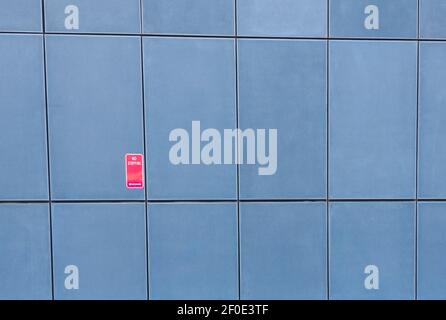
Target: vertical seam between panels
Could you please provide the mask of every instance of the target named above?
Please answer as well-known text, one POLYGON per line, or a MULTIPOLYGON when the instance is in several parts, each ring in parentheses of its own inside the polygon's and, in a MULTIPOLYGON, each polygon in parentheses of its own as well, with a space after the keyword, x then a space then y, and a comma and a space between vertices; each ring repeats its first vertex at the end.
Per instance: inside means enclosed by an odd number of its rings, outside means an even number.
POLYGON ((51 177, 51 171, 50 148, 49 119, 48 96, 47 66, 46 38, 45 7, 45 1, 41 0, 41 9, 42 31, 43 58, 44 78, 44 82, 45 110, 46 134, 46 144, 47 166, 48 193, 49 223, 49 234, 51 266, 51 297, 53 301, 55 298, 54 259, 53 236, 53 230, 52 207, 52 200, 51 177))
POLYGON ((144 62, 144 57, 143 34, 143 0, 139 0, 140 22, 140 33, 139 37, 140 43, 140 47, 141 85, 142 111, 143 152, 144 156, 144 200, 145 234, 145 252, 146 274, 146 299, 149 300, 150 298, 150 294, 149 265, 150 261, 149 256, 149 236, 148 234, 149 230, 148 226, 149 222, 148 215, 148 196, 147 198, 148 186, 147 166, 148 160, 147 149, 146 119, 145 96, 145 85, 144 62))
POLYGON ((329 65, 330 61, 329 56, 330 52, 329 47, 330 49, 330 0, 327 0, 327 11, 326 24, 327 22, 326 30, 327 34, 326 49, 326 279, 327 291, 326 296, 327 300, 330 300, 330 217, 329 210, 330 198, 329 191, 330 193, 329 182, 329 167, 330 169, 329 160, 329 156, 330 148, 329 144, 330 138, 330 121, 329 94, 330 90, 329 81, 329 65))
MULTIPOLYGON (((239 130, 237 130, 236 145, 236 180, 236 197, 237 219, 237 277, 238 281, 237 285, 238 289, 238 300, 241 300, 241 241, 240 210, 240 162, 239 160, 241 155, 239 153, 239 130)), ((236 124, 236 128, 239 129, 240 127, 239 110, 239 75, 238 52, 238 25, 237 0, 234 0, 234 30, 235 36, 234 40, 235 60, 235 102, 236 124)))
POLYGON ((414 255, 415 261, 414 269, 415 267, 414 282, 414 292, 415 300, 419 299, 418 298, 418 204, 419 164, 419 114, 420 110, 419 106, 420 78, 420 13, 420 0, 417 0, 417 34, 416 67, 416 83, 417 87, 416 96, 416 155, 415 162, 416 160, 415 177, 415 249, 414 255))

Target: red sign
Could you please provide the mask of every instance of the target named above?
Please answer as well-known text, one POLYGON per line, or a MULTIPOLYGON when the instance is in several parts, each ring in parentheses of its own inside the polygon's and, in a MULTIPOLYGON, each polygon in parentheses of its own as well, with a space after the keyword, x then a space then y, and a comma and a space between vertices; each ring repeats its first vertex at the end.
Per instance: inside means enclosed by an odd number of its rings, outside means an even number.
POLYGON ((132 189, 140 189, 144 188, 143 161, 143 154, 125 154, 126 164, 126 184, 127 188, 132 189))

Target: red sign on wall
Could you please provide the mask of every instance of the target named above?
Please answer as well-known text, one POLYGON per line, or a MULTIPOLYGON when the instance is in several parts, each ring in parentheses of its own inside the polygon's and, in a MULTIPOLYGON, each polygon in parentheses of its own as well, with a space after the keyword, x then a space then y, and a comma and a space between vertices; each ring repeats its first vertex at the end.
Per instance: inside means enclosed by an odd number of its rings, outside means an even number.
POLYGON ((144 188, 143 159, 143 154, 125 154, 126 168, 126 184, 127 188, 132 189, 140 189, 144 188))

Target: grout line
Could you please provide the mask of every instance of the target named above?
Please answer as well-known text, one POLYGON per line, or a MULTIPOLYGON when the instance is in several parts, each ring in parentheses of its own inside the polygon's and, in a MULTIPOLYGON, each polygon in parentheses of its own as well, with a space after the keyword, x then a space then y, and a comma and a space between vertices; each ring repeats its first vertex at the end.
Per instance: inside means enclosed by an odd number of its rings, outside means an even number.
MULTIPOLYGON (((148 301, 150 298, 150 292, 149 287, 150 283, 149 278, 149 261, 150 263, 149 254, 149 238, 148 234, 149 230, 148 226, 149 222, 148 217, 147 194, 148 190, 147 181, 148 181, 147 174, 147 157, 146 122, 145 93, 144 60, 144 55, 143 38, 144 37, 140 36, 140 49, 141 79, 141 86, 142 108, 142 115, 143 137, 144 169, 144 195, 145 227, 145 246, 146 268, 146 297, 148 301)), ((143 30, 143 0, 139 0, 140 8, 139 6, 140 13, 140 29, 141 35, 143 30)))
MULTIPOLYGON (((238 300, 241 300, 241 245, 240 214, 240 162, 239 160, 241 155, 239 153, 239 131, 237 131, 236 155, 237 159, 236 173, 236 177, 237 209, 237 245, 238 267, 238 300)), ((236 128, 239 129, 240 128, 239 107, 239 83, 238 48, 238 41, 237 37, 238 33, 238 25, 237 0, 234 0, 234 29, 235 37, 234 41, 235 57, 235 101, 236 123, 236 128)))
POLYGON ((175 199, 173 200, 150 200, 146 201, 150 204, 151 203, 157 204, 155 203, 167 203, 165 204, 172 203, 233 203, 237 202, 237 199, 203 199, 182 199, 184 200, 179 199, 175 199))
POLYGON ((420 77, 419 71, 420 71, 420 12, 420 0, 417 0, 417 35, 418 39, 417 44, 417 51, 416 74, 417 74, 416 81, 417 85, 416 100, 416 156, 415 189, 415 196, 416 200, 415 205, 415 250, 414 255, 415 269, 414 290, 415 300, 418 300, 418 186, 419 164, 419 99, 420 77))
POLYGON ((263 203, 261 202, 277 203, 296 202, 326 202, 326 198, 323 198, 319 199, 240 199, 240 202, 243 203, 254 203, 258 202, 263 203))
POLYGON ((124 203, 143 203, 143 204, 147 201, 143 200, 118 200, 112 199, 114 200, 52 200, 52 203, 67 204, 77 204, 75 203, 84 204, 96 204, 94 203, 101 204, 110 204, 117 203, 115 204, 124 203))
POLYGON ((399 199, 390 199, 386 198, 384 199, 331 199, 328 201, 333 202, 414 202, 417 200, 415 199, 409 199, 405 198, 399 199))
MULTIPOLYGON (((44 35, 44 32, 36 31, 0 31, 0 35, 44 35)), ((43 24, 42 27, 43 29, 43 24)))
MULTIPOLYGON (((330 59, 330 42, 327 38, 326 45, 326 279, 327 291, 326 295, 327 300, 330 300, 330 243, 329 239, 330 235, 330 218, 329 209, 330 199, 329 190, 330 192, 329 183, 329 172, 330 138, 330 114, 329 101, 330 88, 329 83, 330 59)), ((326 35, 329 39, 330 33, 330 0, 327 0, 327 33, 326 35)))
POLYGON ((4 34, 7 35, 40 35, 47 34, 45 35, 76 36, 94 36, 129 37, 178 38, 188 38, 229 39, 278 40, 327 40, 350 41, 378 41, 401 42, 412 42, 416 41, 425 42, 446 42, 446 38, 424 38, 422 39, 417 37, 413 38, 383 37, 332 37, 327 36, 323 37, 314 36, 272 36, 264 35, 260 36, 242 35, 216 35, 194 34, 165 34, 143 33, 121 33, 87 32, 80 33, 70 32, 44 32, 46 33, 35 31, 0 31, 0 35, 4 34))
MULTIPOLYGON (((327 202, 327 198, 315 199, 269 199, 265 198, 266 199, 187 199, 176 199, 146 200, 124 200, 126 199, 118 200, 77 200, 73 199, 67 200, 51 200, 52 204, 108 204, 131 203, 152 204, 187 203, 235 203, 238 201, 241 203, 289 203, 318 202, 327 202)), ((349 199, 329 199, 329 202, 362 202, 366 203, 375 202, 446 202, 446 198, 441 198, 433 199, 429 198, 407 199, 349 199)), ((25 199, 23 200, 0 200, 0 204, 43 204, 50 203, 50 200, 29 200, 25 199)))
POLYGON ((45 116, 46 128, 47 160, 47 168, 48 190, 49 223, 50 237, 50 247, 51 269, 51 289, 52 293, 51 296, 52 300, 55 300, 55 288, 54 265, 54 258, 53 235, 52 203, 51 175, 50 147, 49 120, 48 96, 47 65, 46 39, 45 32, 46 25, 45 18, 45 4, 43 0, 41 2, 42 26, 43 63, 44 75, 45 101, 45 116))
POLYGON ((0 204, 49 204, 49 200, 0 200, 0 204))

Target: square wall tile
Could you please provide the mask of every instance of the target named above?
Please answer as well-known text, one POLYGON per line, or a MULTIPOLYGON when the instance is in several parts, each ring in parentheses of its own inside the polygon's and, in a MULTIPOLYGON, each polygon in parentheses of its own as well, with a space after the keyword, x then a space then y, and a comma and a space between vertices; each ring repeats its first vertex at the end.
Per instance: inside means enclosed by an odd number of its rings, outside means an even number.
POLYGON ((237 231, 237 209, 236 204, 192 204, 152 204, 148 206, 150 271, 149 280, 150 298, 156 300, 182 299, 189 300, 203 299, 208 300, 233 300, 238 298, 237 231))
POLYGON ((140 39, 136 37, 92 36, 53 36, 47 37, 47 62, 49 123, 50 127, 51 174, 53 199, 125 199, 144 199, 144 191, 140 189, 126 189, 125 156, 129 152, 143 154, 143 117, 140 48, 140 39))
POLYGON ((42 2, 41 0, 2 0, 0 3, 0 31, 29 32, 42 32, 42 10, 41 6, 42 2))
POLYGON ((0 204, 0 277, 1 281, 0 290, 0 300, 49 300, 52 298, 50 240, 50 228, 49 209, 47 204, 0 204))
POLYGON ((140 0, 45 0, 45 27, 47 32, 100 33, 141 33, 140 10, 140 0))
POLYGON ((446 22, 445 18, 446 14, 446 2, 443 0, 419 0, 420 6, 420 38, 441 39, 446 39, 446 22))
POLYGON ((276 36, 299 37, 324 37, 327 33, 327 0, 239 0, 237 4, 238 28, 238 34, 245 36, 276 36))
POLYGON ((240 209, 241 283, 241 298, 249 300, 270 299, 327 299, 327 245, 326 203, 242 203, 240 209))
POLYGON ((230 0, 143 0, 143 29, 145 33, 168 34, 225 35, 234 35, 235 25, 234 21, 235 7, 235 0, 230 0))
POLYGON ((0 200, 43 200, 48 199, 47 153, 45 109, 44 69, 43 64, 43 41, 42 36, 34 35, 10 35, 2 34, 0 40, 0 130, 0 200))
POLYGON ((356 37, 379 38, 416 38, 418 26, 418 0, 376 0, 372 1, 368 0, 330 0, 330 36, 335 37, 356 37))
POLYGON ((327 109, 326 94, 326 41, 241 40, 238 47, 239 53, 239 101, 240 127, 243 133, 254 130, 256 141, 250 142, 245 138, 243 142, 243 163, 240 167, 240 194, 242 199, 326 198, 326 113, 327 109), (256 150, 255 163, 250 162, 247 152, 254 142, 256 150), (272 135, 271 130, 277 130, 277 140, 272 135), (266 130, 264 139, 259 133, 262 129, 266 130), (263 157, 270 157, 268 162, 262 161, 263 157), (274 144, 278 145, 275 153, 274 144), (259 152, 264 156, 259 157, 259 152))
POLYGON ((338 202, 330 204, 329 233, 330 261, 330 298, 336 300, 340 299, 369 300, 379 299, 404 300, 414 299, 415 289, 415 204, 411 202, 338 202))
POLYGON ((108 300, 147 299, 145 212, 144 204, 131 204, 127 203, 113 204, 53 204, 53 236, 55 291, 55 299, 60 300, 108 300))
POLYGON ((417 46, 416 42, 352 41, 332 41, 330 45, 330 168, 330 197, 346 199, 370 198, 377 199, 383 198, 406 199, 415 197, 417 95, 417 46))
POLYGON ((445 235, 446 221, 446 203, 442 202, 423 202, 418 204, 418 295, 418 299, 429 300, 442 300, 446 299, 446 261, 445 257, 446 243, 445 235))
POLYGON ((446 43, 436 42, 420 42, 420 60, 419 123, 419 192, 418 196, 421 198, 446 198, 446 182, 444 178, 446 174, 446 147, 443 142, 446 137, 446 130, 445 126, 446 116, 446 93, 444 89, 444 84, 446 80, 446 43))
POLYGON ((225 129, 234 130, 236 126, 235 85, 235 48, 233 40, 221 39, 144 38, 144 65, 147 133, 148 195, 149 199, 236 199, 236 191, 235 138, 233 143, 231 164, 224 164, 223 140, 225 129), (215 136, 206 140, 204 135, 207 129, 214 129, 219 138, 215 136), (209 163, 202 155, 216 155, 209 163), (205 147, 214 142, 213 154, 205 147), (195 131, 192 128, 194 123, 198 124, 195 131))

